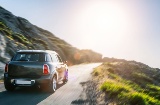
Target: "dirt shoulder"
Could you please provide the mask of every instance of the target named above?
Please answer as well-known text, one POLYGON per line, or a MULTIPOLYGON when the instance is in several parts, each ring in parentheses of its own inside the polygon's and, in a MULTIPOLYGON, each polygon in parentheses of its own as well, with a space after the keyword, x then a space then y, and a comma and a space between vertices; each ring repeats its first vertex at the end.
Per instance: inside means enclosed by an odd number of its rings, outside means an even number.
POLYGON ((105 94, 106 93, 104 93, 98 89, 98 82, 96 80, 90 79, 90 80, 86 82, 82 82, 81 84, 83 88, 83 91, 77 100, 72 101, 71 105, 72 104, 75 105, 79 104, 78 105, 80 104, 89 105, 98 105, 96 104, 101 105, 107 105, 107 103, 109 103, 108 99, 105 94))
POLYGON ((87 81, 86 82, 82 82, 80 83, 83 88, 83 90, 81 94, 78 99, 74 100, 73 100, 71 104, 74 105, 115 105, 117 104, 113 101, 115 100, 110 99, 106 93, 100 90, 101 83, 102 84, 105 80, 106 78, 103 79, 98 77, 94 76, 94 70, 91 74, 91 78, 87 81))

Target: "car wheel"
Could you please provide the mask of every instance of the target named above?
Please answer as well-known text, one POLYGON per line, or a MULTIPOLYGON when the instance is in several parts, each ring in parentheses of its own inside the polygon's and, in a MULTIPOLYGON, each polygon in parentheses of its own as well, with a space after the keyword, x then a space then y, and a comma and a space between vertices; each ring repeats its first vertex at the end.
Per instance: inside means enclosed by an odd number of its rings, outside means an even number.
POLYGON ((4 79, 4 85, 6 90, 9 91, 14 91, 14 90, 16 87, 12 84, 10 80, 6 79, 4 79))
POLYGON ((51 83, 49 87, 49 92, 53 93, 54 92, 56 91, 57 87, 57 79, 55 75, 52 79, 51 83))

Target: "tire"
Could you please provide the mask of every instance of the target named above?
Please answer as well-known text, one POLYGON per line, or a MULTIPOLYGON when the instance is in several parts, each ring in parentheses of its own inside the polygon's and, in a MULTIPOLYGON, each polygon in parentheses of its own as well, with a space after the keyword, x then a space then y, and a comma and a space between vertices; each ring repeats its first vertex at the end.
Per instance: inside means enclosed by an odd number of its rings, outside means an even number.
POLYGON ((51 81, 50 85, 49 86, 49 92, 52 93, 56 91, 57 87, 57 78, 58 77, 54 76, 51 81))
POLYGON ((6 79, 4 79, 4 85, 6 90, 9 91, 14 91, 14 90, 16 87, 12 84, 10 80, 6 79))

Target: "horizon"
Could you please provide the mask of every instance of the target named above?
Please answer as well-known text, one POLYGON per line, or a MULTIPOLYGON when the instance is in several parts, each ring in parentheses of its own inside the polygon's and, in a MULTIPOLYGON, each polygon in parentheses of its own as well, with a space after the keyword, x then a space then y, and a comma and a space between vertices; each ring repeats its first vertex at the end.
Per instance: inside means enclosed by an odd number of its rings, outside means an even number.
POLYGON ((1 0, 0 3, 2 7, 9 11, 16 16, 22 17, 26 19, 33 24, 44 29, 49 31, 58 37, 64 40, 69 43, 73 46, 79 49, 90 49, 103 55, 103 57, 111 57, 120 59, 133 60, 144 63, 152 67, 156 68, 160 68, 159 60, 160 56, 160 51, 159 47, 160 43, 160 18, 160 13, 159 0, 152 1, 148 0, 140 0, 142 1, 134 0, 105 0, 86 0, 79 1, 69 0, 58 0, 60 1, 50 0, 46 1, 42 0, 27 0, 23 1, 17 0, 11 1, 13 0, 1 0))

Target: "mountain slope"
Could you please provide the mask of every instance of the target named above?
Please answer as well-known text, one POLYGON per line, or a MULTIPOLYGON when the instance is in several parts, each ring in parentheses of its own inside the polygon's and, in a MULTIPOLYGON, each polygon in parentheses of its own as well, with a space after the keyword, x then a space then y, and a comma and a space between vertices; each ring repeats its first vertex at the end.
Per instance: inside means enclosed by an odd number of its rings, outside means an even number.
POLYGON ((86 99, 84 100, 90 100, 86 102, 89 102, 91 105, 94 101, 94 104, 102 104, 125 105, 160 105, 160 69, 156 68, 152 68, 142 63, 134 61, 127 61, 122 59, 108 58, 107 57, 103 60, 106 61, 101 65, 99 67, 95 68, 92 74, 92 80, 83 84, 84 89, 86 93, 86 99))
POLYGON ((100 61, 102 57, 102 55, 93 51, 89 50, 84 50, 82 51, 74 47, 63 40, 55 36, 55 35, 48 31, 38 27, 32 24, 27 20, 21 17, 14 16, 11 12, 8 11, 1 7, 0 8, 0 42, 1 40, 0 47, 0 61, 5 63, 6 62, 14 55, 17 50, 30 49, 38 49, 42 50, 46 49, 49 50, 53 50, 59 53, 63 60, 67 60, 69 64, 75 64, 85 62, 91 62, 100 61), (89 56, 92 55, 97 57, 95 58, 90 59, 93 56, 89 56), (77 53, 79 57, 77 59, 76 57, 77 53), (86 51, 88 53, 80 53, 86 51))

